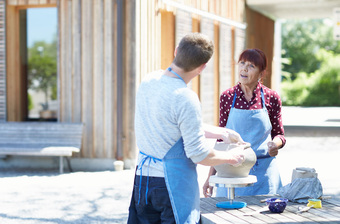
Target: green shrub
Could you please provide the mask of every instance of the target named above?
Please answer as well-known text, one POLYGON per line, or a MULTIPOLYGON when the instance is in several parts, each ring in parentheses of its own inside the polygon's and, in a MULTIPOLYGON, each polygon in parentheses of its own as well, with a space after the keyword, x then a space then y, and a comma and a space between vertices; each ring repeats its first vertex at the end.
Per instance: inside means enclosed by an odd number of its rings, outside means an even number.
POLYGON ((340 106, 340 55, 335 55, 333 52, 322 49, 315 55, 322 62, 320 68, 313 73, 308 74, 299 72, 296 79, 294 80, 289 79, 283 80, 281 87, 282 89, 282 97, 283 105, 293 106, 340 106))

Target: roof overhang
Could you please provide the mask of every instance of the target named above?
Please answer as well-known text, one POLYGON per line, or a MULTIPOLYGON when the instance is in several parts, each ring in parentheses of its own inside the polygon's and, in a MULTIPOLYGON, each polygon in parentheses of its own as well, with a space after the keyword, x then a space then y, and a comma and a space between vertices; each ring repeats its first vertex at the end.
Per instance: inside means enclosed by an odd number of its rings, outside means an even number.
POLYGON ((246 0, 247 5, 252 9, 260 13, 273 19, 298 19, 327 18, 332 18, 334 8, 340 8, 340 0, 246 0))

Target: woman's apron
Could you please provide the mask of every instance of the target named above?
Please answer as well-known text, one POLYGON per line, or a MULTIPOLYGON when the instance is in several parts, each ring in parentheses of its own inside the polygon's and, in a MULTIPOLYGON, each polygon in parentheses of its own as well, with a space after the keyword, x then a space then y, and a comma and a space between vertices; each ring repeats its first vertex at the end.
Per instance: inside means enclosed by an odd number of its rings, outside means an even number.
MULTIPOLYGON (((235 188, 235 195, 238 196, 255 195, 272 194, 276 194, 278 189, 282 186, 281 180, 277 164, 276 157, 269 157, 267 144, 271 139, 271 131, 272 127, 265 104, 264 95, 261 87, 262 109, 254 110, 243 110, 234 108, 236 93, 235 93, 231 110, 230 111, 226 127, 239 133, 244 141, 249 142, 257 157, 257 162, 250 171, 249 175, 254 175, 257 177, 257 181, 253 186, 240 188, 235 188)), ((216 195, 220 197, 224 197, 227 196, 227 190, 224 188, 218 188, 216 195)))
MULTIPOLYGON (((138 167, 139 170, 143 167, 144 161, 149 160, 154 162, 161 161, 163 162, 164 176, 171 203, 175 219, 177 224, 181 224, 186 223, 191 224, 195 224, 199 223, 200 217, 200 202, 199 187, 197 177, 196 164, 192 162, 192 160, 187 157, 184 150, 183 140, 181 137, 168 152, 162 160, 149 156, 143 153, 145 156, 141 163, 141 167, 138 167)), ((129 212, 129 217, 130 221, 135 220, 135 223, 138 223, 136 216, 136 211, 133 209, 134 205, 134 200, 132 196, 129 212)))

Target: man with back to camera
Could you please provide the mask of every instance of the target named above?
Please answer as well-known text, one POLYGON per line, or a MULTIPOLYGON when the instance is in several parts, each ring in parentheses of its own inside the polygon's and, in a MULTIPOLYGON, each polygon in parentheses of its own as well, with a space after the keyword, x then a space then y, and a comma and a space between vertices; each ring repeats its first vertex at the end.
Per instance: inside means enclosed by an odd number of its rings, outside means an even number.
POLYGON ((229 129, 202 124, 201 107, 197 94, 187 87, 187 83, 202 72, 213 53, 213 43, 204 35, 197 33, 192 33, 183 37, 175 51, 175 58, 167 70, 154 72, 148 75, 140 85, 136 95, 135 129, 137 146, 139 150, 135 181, 129 211, 128 224, 143 223, 199 223, 200 216, 199 199, 199 186, 197 180, 196 164, 211 166, 227 163, 236 166, 242 164, 244 157, 243 153, 236 154, 214 150, 212 142, 206 138, 221 139, 227 143, 244 142, 239 134, 229 129))

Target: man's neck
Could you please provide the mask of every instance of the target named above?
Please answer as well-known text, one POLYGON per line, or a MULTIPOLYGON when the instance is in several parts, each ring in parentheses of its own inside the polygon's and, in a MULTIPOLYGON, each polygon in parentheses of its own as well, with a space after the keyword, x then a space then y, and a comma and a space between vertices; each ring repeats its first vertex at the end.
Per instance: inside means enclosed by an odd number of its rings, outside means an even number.
POLYGON ((195 70, 188 72, 186 72, 182 69, 178 67, 174 64, 172 64, 168 67, 173 71, 169 71, 168 68, 165 72, 165 76, 166 75, 170 77, 179 78, 173 73, 175 73, 181 77, 186 84, 187 84, 196 76, 194 72, 195 70))

